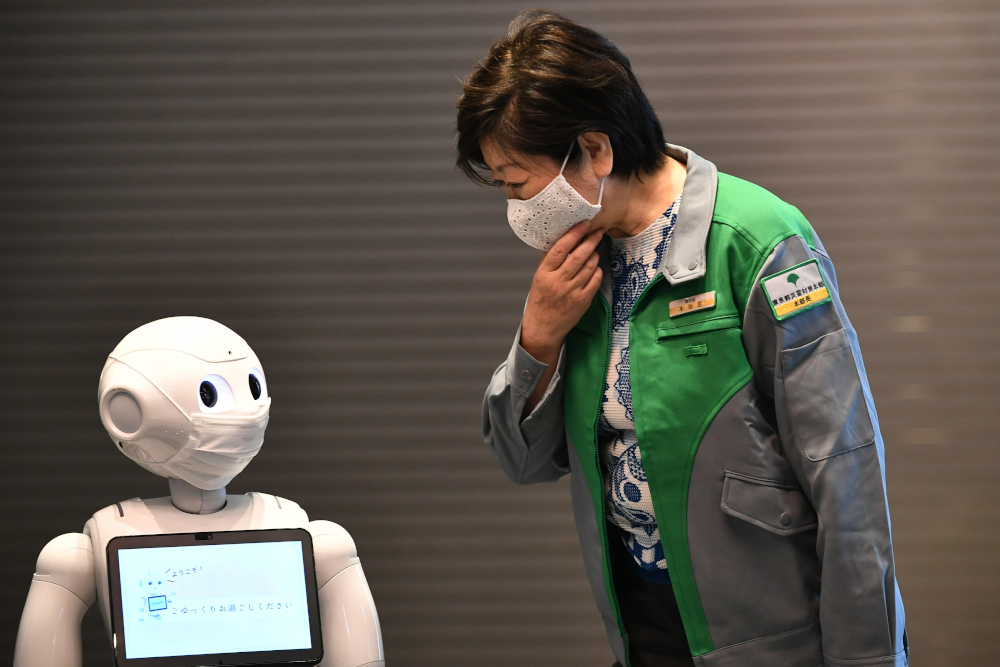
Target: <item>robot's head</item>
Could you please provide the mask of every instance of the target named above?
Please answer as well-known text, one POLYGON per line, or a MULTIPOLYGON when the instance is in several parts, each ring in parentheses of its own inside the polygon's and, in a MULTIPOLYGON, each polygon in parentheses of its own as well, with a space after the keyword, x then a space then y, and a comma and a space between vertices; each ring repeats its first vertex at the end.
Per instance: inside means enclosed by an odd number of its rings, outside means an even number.
POLYGON ((247 465, 262 445, 270 404, 265 378, 256 355, 239 335, 213 320, 195 317, 171 317, 146 324, 129 333, 111 353, 102 372, 99 388, 99 405, 102 422, 118 449, 145 469, 167 478, 179 478, 203 490, 221 489, 247 465))

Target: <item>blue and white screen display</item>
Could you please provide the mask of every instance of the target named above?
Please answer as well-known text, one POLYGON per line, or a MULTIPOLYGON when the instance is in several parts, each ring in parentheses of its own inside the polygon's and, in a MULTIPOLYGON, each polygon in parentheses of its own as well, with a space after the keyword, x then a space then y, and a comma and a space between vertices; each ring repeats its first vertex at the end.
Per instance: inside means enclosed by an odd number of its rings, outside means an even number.
POLYGON ((299 541, 125 549, 118 551, 126 659, 282 650, 308 649, 312 647, 305 580, 302 545, 299 541))

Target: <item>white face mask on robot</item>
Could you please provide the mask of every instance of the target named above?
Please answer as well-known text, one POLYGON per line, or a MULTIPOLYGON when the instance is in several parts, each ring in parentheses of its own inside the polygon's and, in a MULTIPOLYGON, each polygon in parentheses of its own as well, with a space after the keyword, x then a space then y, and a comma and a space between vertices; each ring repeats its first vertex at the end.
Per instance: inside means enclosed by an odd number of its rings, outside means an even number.
POLYGON ((163 476, 181 479, 200 489, 213 490, 224 487, 243 470, 259 451, 263 444, 264 434, 269 418, 269 403, 262 408, 259 415, 247 418, 223 417, 192 417, 188 443, 167 460, 160 462, 151 460, 147 450, 137 442, 121 440, 121 450, 126 456, 147 469, 163 476))
POLYGON ((180 479, 206 492, 223 488, 244 469, 261 448, 268 420, 270 403, 259 361, 244 340, 218 322, 200 318, 179 317, 163 319, 140 327, 127 336, 111 354, 102 374, 99 393, 102 422, 121 452, 147 470, 164 477, 180 479))

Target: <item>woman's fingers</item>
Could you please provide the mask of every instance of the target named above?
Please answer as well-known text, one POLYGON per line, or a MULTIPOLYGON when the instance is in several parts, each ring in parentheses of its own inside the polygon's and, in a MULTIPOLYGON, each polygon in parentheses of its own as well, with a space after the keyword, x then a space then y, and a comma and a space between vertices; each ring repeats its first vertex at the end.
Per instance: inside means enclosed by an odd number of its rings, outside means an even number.
POLYGON ((576 274, 569 279, 569 284, 574 288, 581 288, 588 284, 594 272, 598 268, 599 258, 597 251, 591 253, 590 257, 586 261, 579 269, 576 274))
POLYGON ((568 280, 572 280, 581 270, 595 252, 597 246, 603 236, 604 231, 599 229, 592 232, 582 239, 566 258, 561 266, 556 271, 562 275, 563 279, 568 280))
POLYGON ((593 297, 599 288, 601 284, 603 276, 603 271, 597 266, 584 288, 584 294, 588 303, 593 297))
POLYGON ((555 243, 551 249, 544 253, 540 266, 550 271, 558 269, 585 235, 589 223, 582 221, 568 231, 555 243))
POLYGON ((602 273, 596 248, 603 235, 603 230, 596 230, 587 235, 587 223, 581 223, 570 230, 544 255, 535 274, 522 320, 522 344, 527 343, 540 350, 558 347, 566 334, 583 314, 600 285, 602 273))

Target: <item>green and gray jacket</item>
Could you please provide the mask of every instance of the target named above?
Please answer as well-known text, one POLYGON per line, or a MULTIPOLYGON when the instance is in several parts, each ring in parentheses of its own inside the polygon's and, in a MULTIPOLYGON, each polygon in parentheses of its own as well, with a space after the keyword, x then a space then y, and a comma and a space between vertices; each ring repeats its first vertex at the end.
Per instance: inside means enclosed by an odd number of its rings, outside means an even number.
MULTIPOLYGON (((903 607, 896 580, 884 475, 884 449, 856 335, 839 299, 834 267, 802 213, 759 187, 716 171, 715 166, 684 148, 668 145, 669 154, 688 165, 684 194, 673 236, 660 270, 637 301, 630 315, 630 371, 634 415, 640 449, 673 586, 695 663, 701 667, 908 665, 903 607)), ((484 437, 506 474, 518 484, 551 481, 571 472, 572 501, 585 565, 615 656, 626 666, 628 650, 608 558, 606 512, 596 430, 608 360, 611 289, 607 241, 600 247, 604 281, 587 312, 567 337, 554 378, 540 404, 522 421, 523 407, 546 368, 516 344, 488 387, 483 410, 484 437)))

